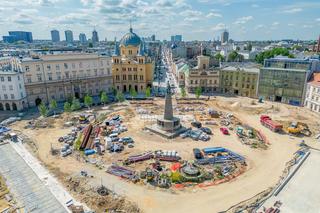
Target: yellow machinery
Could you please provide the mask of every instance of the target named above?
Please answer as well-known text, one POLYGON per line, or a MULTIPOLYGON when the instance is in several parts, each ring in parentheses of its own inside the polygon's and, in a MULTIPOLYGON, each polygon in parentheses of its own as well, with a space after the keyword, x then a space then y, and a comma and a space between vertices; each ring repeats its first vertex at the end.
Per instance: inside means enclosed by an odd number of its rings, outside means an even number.
POLYGON ((302 134, 308 136, 312 135, 311 134, 311 133, 307 125, 303 123, 299 122, 292 122, 288 128, 287 129, 288 133, 291 134, 302 134))

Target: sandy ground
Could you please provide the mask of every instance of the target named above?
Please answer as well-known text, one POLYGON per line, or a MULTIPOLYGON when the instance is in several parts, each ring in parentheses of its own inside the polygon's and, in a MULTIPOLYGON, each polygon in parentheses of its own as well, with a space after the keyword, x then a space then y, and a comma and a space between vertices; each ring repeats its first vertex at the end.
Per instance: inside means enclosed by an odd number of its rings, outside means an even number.
POLYGON ((230 182, 202 189, 196 187, 179 192, 171 193, 167 191, 152 188, 133 184, 120 179, 95 168, 91 165, 83 162, 77 161, 75 157, 68 157, 64 159, 49 154, 51 146, 59 148, 62 145, 57 142, 58 138, 70 132, 70 128, 61 128, 62 119, 56 121, 55 127, 50 129, 40 129, 36 130, 24 129, 25 121, 17 122, 13 128, 20 130, 34 140, 38 147, 38 158, 51 168, 57 168, 65 174, 79 173, 80 170, 87 170, 96 177, 92 181, 99 183, 103 180, 103 184, 119 193, 124 195, 130 200, 137 203, 140 208, 145 212, 217 212, 225 210, 237 203, 249 198, 274 185, 278 182, 286 163, 292 158, 294 153, 299 149, 298 145, 302 139, 313 146, 317 146, 313 137, 307 138, 300 138, 274 133, 262 126, 259 121, 259 117, 261 113, 266 113, 274 119, 288 120, 292 119, 305 122, 312 128, 318 126, 319 115, 311 112, 303 108, 299 108, 286 105, 270 103, 256 104, 252 104, 253 99, 241 98, 227 98, 219 97, 212 101, 208 102, 210 106, 218 110, 231 112, 243 122, 262 131, 266 136, 271 144, 267 150, 262 150, 254 149, 240 143, 235 134, 228 136, 223 135, 218 131, 218 127, 214 128, 214 135, 209 142, 197 142, 190 139, 183 139, 179 138, 169 141, 155 135, 140 130, 146 121, 140 120, 139 116, 134 117, 127 124, 130 130, 123 135, 129 135, 133 137, 135 141, 135 148, 131 149, 126 149, 124 153, 120 155, 107 153, 104 158, 109 164, 109 159, 117 160, 123 158, 130 150, 130 154, 139 153, 143 151, 163 149, 166 150, 177 150, 183 158, 192 159, 192 149, 219 146, 225 147, 246 157, 248 168, 246 172, 230 182))

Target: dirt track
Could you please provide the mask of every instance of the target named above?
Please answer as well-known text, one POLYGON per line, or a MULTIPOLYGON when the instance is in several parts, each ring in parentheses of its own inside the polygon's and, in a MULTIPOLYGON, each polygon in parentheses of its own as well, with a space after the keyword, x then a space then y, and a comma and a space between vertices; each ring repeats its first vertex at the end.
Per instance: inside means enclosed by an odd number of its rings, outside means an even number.
MULTIPOLYGON (((259 122, 259 114, 252 108, 260 108, 256 106, 251 107, 248 98, 247 106, 230 103, 230 99, 224 98, 219 98, 218 101, 213 102, 212 106, 220 106, 219 110, 232 110, 232 113, 244 122, 262 131, 266 136, 271 144, 268 150, 259 150, 253 149, 248 146, 241 144, 234 134, 230 136, 224 136, 219 131, 214 131, 214 137, 208 142, 196 142, 189 139, 179 139, 172 141, 167 141, 155 135, 151 135, 140 131, 142 126, 140 121, 136 118, 131 120, 128 125, 129 129, 128 135, 132 136, 136 142, 136 146, 133 151, 138 152, 146 150, 164 149, 167 150, 177 150, 183 158, 192 158, 192 149, 196 147, 200 148, 216 146, 222 146, 232 150, 246 157, 248 164, 248 169, 246 172, 230 182, 202 189, 197 187, 173 194, 167 191, 156 190, 124 181, 114 176, 107 174, 103 170, 98 170, 92 166, 78 161, 74 158, 69 157, 64 159, 49 156, 50 144, 58 146, 57 138, 70 130, 58 128, 51 129, 27 130, 23 129, 23 122, 17 123, 16 128, 21 130, 35 141, 39 148, 39 158, 45 163, 58 168, 64 173, 68 174, 77 173, 81 170, 87 170, 96 177, 93 181, 99 184, 102 176, 103 184, 121 194, 125 195, 129 199, 137 203, 140 208, 145 212, 217 212, 225 210, 231 206, 243 200, 247 199, 264 190, 276 184, 282 174, 286 162, 290 160, 299 147, 298 145, 302 139, 274 133, 262 126, 259 122)), ((304 109, 279 104, 273 107, 271 103, 265 103, 258 112, 270 110, 270 114, 274 117, 284 119, 288 119, 292 116, 307 118, 309 126, 316 126, 316 120, 320 117, 304 109)), ((315 144, 314 138, 302 138, 309 144, 315 144)), ((233 102, 239 100, 235 98, 233 102)))

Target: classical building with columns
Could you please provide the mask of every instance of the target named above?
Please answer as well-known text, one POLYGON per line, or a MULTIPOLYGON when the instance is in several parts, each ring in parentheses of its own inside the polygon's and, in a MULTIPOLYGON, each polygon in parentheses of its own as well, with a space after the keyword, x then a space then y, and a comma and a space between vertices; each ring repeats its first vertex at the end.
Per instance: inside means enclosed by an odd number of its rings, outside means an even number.
POLYGON ((115 89, 124 93, 129 92, 131 88, 135 89, 138 93, 145 92, 147 87, 152 87, 153 75, 155 64, 153 60, 146 53, 144 44, 138 35, 133 32, 132 28, 130 28, 130 31, 121 38, 119 45, 117 42, 115 45, 115 49, 114 54, 112 57, 112 73, 114 84, 115 89))
POLYGON ((28 106, 35 106, 41 103, 48 103, 53 99, 59 102, 65 101, 66 99, 74 97, 78 98, 82 98, 87 94, 94 96, 97 96, 102 90, 108 93, 112 93, 112 88, 111 57, 96 54, 80 53, 63 53, 61 54, 41 55, 37 55, 30 58, 25 58, 21 60, 21 64, 24 74, 25 87, 26 89, 28 106))

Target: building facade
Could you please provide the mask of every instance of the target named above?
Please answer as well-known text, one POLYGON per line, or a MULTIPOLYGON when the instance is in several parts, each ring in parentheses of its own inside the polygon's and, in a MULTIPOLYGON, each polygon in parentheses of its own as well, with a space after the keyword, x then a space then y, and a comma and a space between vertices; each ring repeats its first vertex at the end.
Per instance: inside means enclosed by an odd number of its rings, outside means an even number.
POLYGON ((22 70, 20 64, 18 60, 14 58, 0 58, 0 111, 16 110, 20 111, 27 107, 26 98, 26 93, 24 83, 22 70))
POLYGON ((60 35, 58 30, 52 30, 51 33, 51 38, 52 42, 60 42, 60 35))
POLYGON ((25 85, 27 94, 28 106, 35 106, 41 103, 48 103, 53 99, 60 102, 73 97, 82 98, 87 94, 94 96, 98 96, 102 90, 108 93, 112 93, 111 57, 94 54, 80 53, 69 53, 71 54, 45 55, 23 59, 21 63, 24 74, 25 85))
POLYGON ((66 30, 65 33, 65 38, 67 43, 73 43, 74 39, 73 36, 73 32, 70 30, 66 30))
MULTIPOLYGON (((216 70, 212 68, 210 68, 210 57, 208 56, 201 55, 197 57, 197 66, 188 70, 190 71, 185 73, 188 69, 183 69, 186 76, 179 76, 180 79, 185 78, 185 84, 186 90, 190 93, 194 93, 198 87, 200 87, 202 91, 202 93, 212 93, 219 92, 219 70, 216 70)), ((178 74, 180 75, 183 73, 182 72, 178 74)), ((179 79, 179 85, 181 83, 179 79)))
POLYGON ((228 42, 229 38, 229 32, 227 32, 226 30, 222 32, 221 35, 221 44, 229 43, 228 42))
POLYGON ((312 111, 320 113, 320 73, 315 73, 313 74, 313 78, 309 83, 308 81, 307 87, 305 105, 304 103, 305 107, 306 107, 312 111))
POLYGON ((80 33, 79 36, 79 40, 81 44, 83 44, 87 43, 87 39, 85 34, 84 33, 80 33))
POLYGON ((153 75, 155 65, 151 58, 146 53, 144 45, 139 36, 133 32, 131 27, 129 33, 125 34, 120 41, 120 44, 115 43, 115 49, 114 54, 112 58, 112 72, 114 84, 115 89, 124 93, 129 92, 131 88, 135 89, 139 93, 145 92, 147 87, 152 87, 153 75))
POLYGON ((23 41, 31 43, 33 42, 32 32, 18 31, 9 31, 9 36, 3 36, 3 38, 4 42, 11 43, 19 41, 23 41))
POLYGON ((92 42, 94 43, 98 43, 99 41, 98 33, 95 29, 92 33, 92 42))
POLYGON ((259 76, 259 69, 257 68, 247 68, 233 67, 227 66, 229 67, 222 68, 220 71, 220 84, 221 92, 224 93, 232 95, 249 97, 252 98, 257 98, 257 92, 259 76))
POLYGON ((264 66, 260 70, 258 89, 258 96, 268 100, 290 104, 299 106, 303 105, 305 97, 306 89, 306 85, 308 80, 311 76, 312 72, 312 62, 307 59, 304 60, 300 59, 278 58, 264 60, 264 66))

